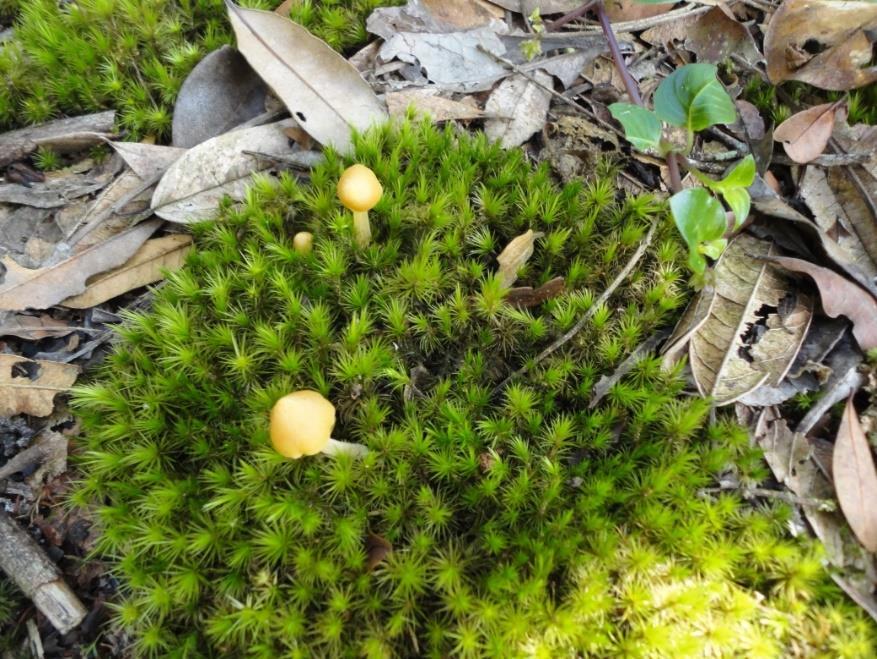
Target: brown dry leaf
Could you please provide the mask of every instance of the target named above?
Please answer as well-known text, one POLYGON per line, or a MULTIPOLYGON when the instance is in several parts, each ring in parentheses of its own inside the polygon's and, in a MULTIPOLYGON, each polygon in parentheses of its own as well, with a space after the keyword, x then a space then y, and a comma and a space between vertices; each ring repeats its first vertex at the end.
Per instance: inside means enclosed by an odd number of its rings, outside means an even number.
POLYGON ((684 48, 694 53, 699 62, 721 62, 735 54, 754 66, 764 59, 748 29, 719 5, 702 14, 694 14, 650 28, 641 34, 641 38, 648 43, 658 46, 666 46, 675 42, 684 44, 684 48))
POLYGON ((835 442, 832 461, 832 471, 838 499, 841 509, 855 534, 865 548, 872 552, 877 551, 877 473, 870 447, 862 428, 851 398, 849 396, 835 442))
POLYGON ((242 199, 251 182, 253 174, 270 167, 272 163, 266 159, 249 155, 246 151, 283 156, 291 151, 284 130, 297 124, 294 119, 288 119, 280 122, 233 131, 214 137, 190 149, 170 166, 161 179, 154 191, 151 204, 156 216, 178 223, 189 223, 206 220, 214 216, 220 200, 227 195, 238 200, 242 199))
MULTIPOLYGON (((775 408, 769 407, 763 409, 751 423, 752 434, 777 480, 798 497, 812 502, 829 501, 833 498, 831 485, 813 461, 813 448, 805 435, 793 432, 775 408)), ((844 524, 839 514, 820 509, 819 505, 805 505, 803 510, 815 533, 825 546, 828 559, 835 566, 842 567, 855 558, 847 555, 843 534, 844 524)))
POLYGON ((731 241, 715 267, 715 294, 708 316, 691 335, 689 354, 693 376, 701 394, 710 397, 719 405, 729 404, 763 384, 776 385, 782 380, 795 358, 806 335, 812 316, 813 300, 802 292, 795 295, 787 277, 762 259, 752 258, 771 255, 774 245, 743 233, 731 241))
POLYGON ((786 154, 797 163, 805 164, 811 161, 823 153, 832 134, 835 120, 839 115, 845 118, 846 108, 843 103, 837 102, 818 105, 797 113, 781 123, 775 130, 773 136, 774 140, 782 143, 786 154))
POLYGON ((546 87, 551 89, 552 79, 547 73, 537 69, 532 76, 532 80, 520 74, 515 74, 506 79, 492 92, 485 105, 485 111, 504 118, 489 119, 485 122, 484 133, 492 140, 499 140, 504 148, 512 148, 520 145, 544 127, 549 108, 551 96, 546 87))
POLYGON ((165 271, 173 271, 179 269, 183 264, 192 244, 191 236, 183 234, 172 234, 160 238, 148 240, 129 261, 119 268, 97 275, 88 282, 86 290, 82 293, 62 301, 61 305, 70 308, 85 309, 90 308, 133 289, 148 285, 162 279, 165 271))
POLYGON ((383 104, 353 66, 324 42, 314 36, 303 27, 274 13, 240 7, 226 0, 229 17, 236 36, 238 49, 257 73, 276 93, 302 128, 325 146, 332 146, 342 154, 352 151, 351 128, 363 132, 373 125, 386 121, 387 114, 383 104))
POLYGON ((40 465, 27 479, 27 483, 33 492, 37 492, 42 486, 53 478, 65 473, 67 469, 68 439, 64 434, 50 430, 45 430, 37 439, 34 445, 39 448, 41 454, 40 465))
POLYGON ((139 178, 145 182, 160 176, 177 160, 187 152, 185 148, 156 145, 142 142, 119 142, 106 140, 139 178))
POLYGON ((366 551, 367 555, 366 566, 366 571, 373 571, 392 551, 392 546, 390 542, 383 537, 373 533, 369 533, 366 539, 366 551))
POLYGON ((565 290, 565 281, 563 277, 557 277, 534 289, 531 287, 518 287, 509 289, 508 293, 505 299, 506 303, 519 308, 528 308, 536 306, 546 301, 562 294, 565 290))
POLYGON ((49 416, 53 411, 55 395, 69 390, 75 382, 80 370, 78 366, 51 361, 33 360, 14 355, 0 354, 0 417, 9 417, 19 414, 26 414, 39 417, 49 416))
POLYGON ((569 12, 579 8, 582 4, 580 0, 490 0, 490 2, 503 8, 523 14, 528 16, 535 11, 539 11, 541 15, 556 14, 561 14, 569 12))
POLYGON ((62 337, 68 335, 78 329, 70 325, 66 321, 57 320, 46 314, 35 316, 20 314, 14 314, 4 320, 0 320, 0 336, 11 336, 34 341, 50 337, 62 337))
POLYGON ((853 322, 853 334, 862 349, 866 351, 877 347, 877 300, 866 291, 851 281, 824 267, 796 258, 765 255, 765 259, 775 263, 790 271, 806 274, 814 280, 821 295, 823 309, 828 316, 833 317, 844 315, 853 322))
MULTIPOLYGON (((812 212, 816 223, 837 245, 837 253, 844 252, 848 255, 848 263, 858 268, 867 278, 877 279, 877 225, 866 202, 843 168, 829 168, 807 167, 799 186, 800 194, 812 212)), ((868 180, 867 174, 860 179, 868 180)))
POLYGON ((692 337, 708 319, 716 299, 715 289, 711 286, 706 286, 690 301, 670 336, 666 341, 662 350, 663 357, 662 366, 664 370, 670 370, 675 362, 679 360, 684 354, 692 337))
POLYGON ((484 0, 421 0, 420 4, 424 6, 435 19, 455 29, 464 30, 472 29, 488 25, 492 20, 503 20, 505 14, 500 7, 484 0))
POLYGON ((151 220, 140 224, 104 242, 93 246, 52 266, 33 270, 23 268, 7 255, 0 261, 6 268, 5 280, 0 286, 0 310, 45 309, 73 295, 79 294, 85 289, 87 278, 119 266, 126 262, 161 224, 160 220, 151 220))
POLYGON ((869 65, 872 59, 873 30, 877 29, 877 4, 863 1, 809 0, 786 0, 772 16, 765 34, 764 48, 767 61, 767 73, 772 83, 776 84, 790 79, 808 83, 823 89, 843 91, 853 89, 877 81, 877 67, 869 65))
POLYGON ((299 5, 302 0, 285 0, 274 10, 276 14, 288 18, 292 8, 299 5))
POLYGON ((631 21, 654 17, 665 13, 671 9, 672 5, 668 4, 648 4, 640 2, 636 0, 608 0, 605 4, 605 10, 611 22, 631 21))
POLYGON ((175 147, 189 148, 230 130, 256 117, 265 111, 267 87, 239 52, 227 45, 223 45, 203 58, 188 75, 178 93, 173 113, 172 142, 175 147))
POLYGON ((531 229, 526 232, 512 239, 499 255, 497 259, 500 265, 498 273, 503 288, 509 288, 517 278, 518 270, 525 265, 533 253, 536 240, 545 234, 539 232, 535 232, 531 229))
POLYGON ((429 115, 433 121, 440 122, 454 120, 464 120, 481 118, 485 115, 477 106, 449 99, 438 95, 437 90, 427 89, 412 89, 395 92, 388 92, 385 97, 390 115, 394 117, 404 117, 409 107, 413 107, 417 112, 429 115))

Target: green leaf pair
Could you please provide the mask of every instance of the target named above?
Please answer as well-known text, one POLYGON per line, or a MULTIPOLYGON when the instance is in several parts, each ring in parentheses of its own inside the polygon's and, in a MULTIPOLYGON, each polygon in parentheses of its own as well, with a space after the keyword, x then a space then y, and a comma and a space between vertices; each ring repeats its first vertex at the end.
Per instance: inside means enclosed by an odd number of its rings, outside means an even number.
POLYGON ((713 192, 721 195, 735 215, 735 228, 739 228, 748 216, 751 202, 747 188, 753 184, 756 173, 756 164, 752 155, 748 155, 737 163, 722 180, 717 181, 694 169, 690 170, 692 175, 713 192))
POLYGON ((689 64, 680 68, 663 80, 655 93, 654 102, 655 110, 651 111, 641 106, 625 103, 615 103, 609 106, 610 113, 624 126, 626 138, 640 151, 654 150, 661 151, 662 122, 676 126, 686 128, 690 134, 717 124, 730 123, 736 121, 736 111, 733 102, 717 78, 717 67, 712 64, 689 64))

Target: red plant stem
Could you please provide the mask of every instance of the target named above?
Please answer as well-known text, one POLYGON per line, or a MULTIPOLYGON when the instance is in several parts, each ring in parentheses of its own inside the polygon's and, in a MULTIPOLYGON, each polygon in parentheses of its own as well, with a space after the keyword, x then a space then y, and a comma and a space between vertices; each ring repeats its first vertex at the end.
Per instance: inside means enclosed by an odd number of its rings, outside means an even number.
POLYGON ((580 7, 547 24, 548 31, 555 31, 564 25, 583 16, 585 14, 591 9, 595 2, 595 0, 591 0, 580 7))
POLYGON ((637 105, 644 106, 643 101, 638 88, 638 85, 631 75, 621 54, 619 45, 612 29, 610 20, 605 10, 603 0, 597 0, 592 4, 595 10, 607 41, 612 56, 631 101, 637 105))
MULTIPOLYGON (((621 77, 628 95, 633 103, 645 108, 637 83, 631 75, 621 54, 619 45, 612 29, 610 20, 605 10, 603 0, 597 0, 593 3, 588 3, 595 9, 616 67, 621 77)), ((675 193, 682 190, 681 176, 678 160, 675 153, 668 153, 666 158, 670 179, 670 186, 671 192, 675 193)))

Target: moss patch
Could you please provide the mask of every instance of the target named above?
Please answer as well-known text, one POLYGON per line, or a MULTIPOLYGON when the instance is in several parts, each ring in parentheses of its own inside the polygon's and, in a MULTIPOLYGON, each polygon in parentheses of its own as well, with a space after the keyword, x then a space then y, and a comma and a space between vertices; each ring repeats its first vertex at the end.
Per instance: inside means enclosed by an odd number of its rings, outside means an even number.
POLYGON ((733 495, 701 496, 716 472, 735 462, 741 478, 765 475, 743 432, 730 424, 706 427, 707 402, 685 396, 679 375, 662 373, 657 359, 647 357, 594 409, 587 409, 592 386, 682 303, 683 257, 661 206, 652 197, 618 198, 607 166, 589 183, 557 188, 544 168, 533 169, 518 150, 506 152, 479 135, 472 137, 407 123, 358 139, 355 159, 375 169, 386 194, 371 215, 375 241, 363 251, 353 245, 350 216, 335 199, 335 181, 348 162, 332 154, 307 184, 259 179, 243 207, 225 205, 219 221, 198 227, 198 250, 158 294, 152 312, 129 315, 114 353, 94 383, 79 388, 75 403, 86 428, 76 503, 95 505, 104 528, 99 547, 124 583, 127 597, 118 607, 117 621, 132 631, 137 654, 160 656, 567 656, 575 654, 650 656, 864 654, 874 637, 859 611, 835 595, 813 546, 785 538, 786 509, 740 503, 733 495), (370 455, 284 459, 269 447, 267 414, 277 398, 300 387, 319 390, 339 408, 335 438, 367 444, 370 455), (509 307, 493 274, 501 247, 529 228, 545 233, 520 281, 534 286, 562 274, 568 292, 527 312, 509 307), (575 340, 496 396, 492 392, 500 381, 575 322, 619 271, 657 217, 660 233, 638 272, 575 340), (291 237, 303 229, 315 234, 313 254, 301 256, 292 249, 291 237), (380 537, 393 546, 382 561, 370 548, 380 537))
MULTIPOLYGON (((0 48, 0 130, 41 122, 62 114, 74 115, 105 109, 117 109, 120 124, 135 139, 149 133, 162 140, 170 136, 173 106, 185 76, 210 51, 233 41, 223 0, 80 0, 76 2, 0 0, 0 14, 16 11, 15 38, 0 48)), ((366 42, 365 18, 377 6, 396 3, 379 0, 325 0, 321 2, 303 2, 292 11, 292 17, 339 50, 351 49, 366 42)), ((240 3, 255 8, 274 9, 281 0, 251 0, 240 3)))

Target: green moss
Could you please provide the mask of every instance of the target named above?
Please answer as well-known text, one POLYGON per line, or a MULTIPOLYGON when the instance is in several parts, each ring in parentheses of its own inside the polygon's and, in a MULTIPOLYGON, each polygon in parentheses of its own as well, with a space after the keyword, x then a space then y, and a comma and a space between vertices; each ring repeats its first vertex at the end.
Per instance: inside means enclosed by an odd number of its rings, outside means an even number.
POLYGON ((795 647, 807 656, 851 656, 876 639, 861 613, 841 599, 823 574, 817 549, 786 537, 787 509, 741 503, 734 495, 701 495, 717 471, 736 463, 739 478, 752 480, 765 475, 744 431, 726 423, 707 427, 709 405, 684 394, 680 373, 663 373, 656 358, 645 358, 595 409, 587 407, 592 386, 683 303, 684 258, 660 203, 648 196, 618 199, 607 165, 590 182, 557 188, 545 168, 533 169, 519 149, 507 152, 487 140, 405 123, 357 140, 356 160, 375 169, 386 195, 370 214, 375 240, 365 251, 354 248, 350 215, 336 201, 334 183, 349 161, 332 154, 307 183, 258 179, 243 206, 224 205, 219 221, 196 227, 198 249, 157 294, 153 311, 128 315, 119 342, 95 382, 78 388, 74 403, 86 428, 75 503, 94 506, 103 527, 99 548, 125 586, 115 619, 133 633, 135 654, 157 656, 656 656, 786 656, 795 647), (277 398, 301 387, 322 391, 339 409, 335 438, 367 444, 369 455, 286 459, 271 450, 267 414, 277 398), (562 274, 567 292, 528 311, 511 308, 493 273, 501 247, 529 228, 544 232, 520 284, 536 285, 562 274), (494 387, 580 318, 623 266, 656 218, 662 228, 640 269, 576 339, 498 394, 494 387), (392 543, 392 553, 370 570, 367 541, 371 533, 392 543), (303 229, 316 236, 313 254, 301 256, 292 249, 291 237, 303 229))
MULTIPOLYGON (((0 9, 18 10, 14 39, 0 48, 0 130, 43 121, 62 114, 79 114, 105 109, 117 109, 120 127, 129 131, 133 139, 149 133, 160 139, 169 138, 175 98, 188 72, 210 51, 233 40, 223 0, 82 0, 72 3, 49 0, 34 0, 24 3, 0 4, 0 9)), ((363 20, 374 7, 386 3, 376 0, 305 2, 293 12, 293 17, 338 49, 350 49, 367 41, 363 20)), ((247 0, 242 5, 272 10, 281 0, 247 0)))

